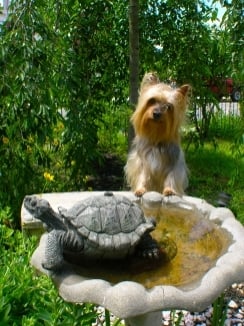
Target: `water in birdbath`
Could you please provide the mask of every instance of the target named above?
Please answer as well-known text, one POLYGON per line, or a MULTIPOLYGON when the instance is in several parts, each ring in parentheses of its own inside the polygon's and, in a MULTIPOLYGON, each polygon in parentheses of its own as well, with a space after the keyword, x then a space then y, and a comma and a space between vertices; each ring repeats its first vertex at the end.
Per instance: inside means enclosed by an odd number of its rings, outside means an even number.
POLYGON ((157 285, 170 285, 187 288, 187 285, 197 283, 206 272, 213 267, 218 258, 226 251, 231 242, 231 237, 228 232, 202 216, 200 211, 196 210, 172 209, 162 208, 156 212, 144 209, 146 216, 155 216, 157 223, 156 229, 151 234, 167 252, 169 259, 158 262, 154 260, 142 260, 134 257, 130 259, 121 261, 111 261, 81 262, 81 266, 77 267, 77 273, 85 277, 105 280, 115 284, 122 281, 130 281, 139 282, 147 288, 151 288, 157 285))

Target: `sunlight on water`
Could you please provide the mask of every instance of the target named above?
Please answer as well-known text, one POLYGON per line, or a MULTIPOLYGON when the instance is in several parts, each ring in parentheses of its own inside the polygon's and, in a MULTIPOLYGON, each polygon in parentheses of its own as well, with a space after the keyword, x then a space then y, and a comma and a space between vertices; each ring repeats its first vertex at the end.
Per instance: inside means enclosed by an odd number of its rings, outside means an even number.
POLYGON ((158 224, 156 229, 152 234, 159 242, 162 234, 167 230, 168 236, 174 240, 177 246, 177 254, 171 262, 161 267, 155 271, 151 271, 148 275, 138 275, 137 281, 144 284, 146 287, 150 287, 161 284, 179 286, 186 285, 193 282, 197 282, 215 263, 220 256, 227 248, 230 243, 230 236, 227 232, 208 220, 203 218, 198 211, 174 210, 162 210, 158 217, 158 224))

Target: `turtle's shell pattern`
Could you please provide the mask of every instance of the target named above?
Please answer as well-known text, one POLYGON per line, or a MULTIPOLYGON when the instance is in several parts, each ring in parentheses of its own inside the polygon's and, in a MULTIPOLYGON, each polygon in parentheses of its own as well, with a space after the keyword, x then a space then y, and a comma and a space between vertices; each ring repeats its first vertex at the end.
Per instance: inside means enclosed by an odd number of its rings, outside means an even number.
POLYGON ((141 208, 126 197, 119 195, 114 195, 110 193, 102 195, 90 197, 77 203, 70 209, 65 212, 61 212, 62 217, 67 221, 68 220, 81 236, 87 240, 85 246, 84 250, 86 254, 92 256, 93 253, 106 252, 106 257, 118 257, 123 256, 133 252, 135 247, 141 239, 145 232, 151 232, 155 227, 151 221, 147 221, 141 208))

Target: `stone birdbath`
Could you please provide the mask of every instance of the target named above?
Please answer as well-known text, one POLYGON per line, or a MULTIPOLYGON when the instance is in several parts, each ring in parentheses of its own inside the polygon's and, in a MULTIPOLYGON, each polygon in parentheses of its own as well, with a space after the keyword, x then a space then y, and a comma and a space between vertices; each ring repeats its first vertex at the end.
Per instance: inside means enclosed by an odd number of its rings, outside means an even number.
MULTIPOLYGON (((44 259, 47 234, 42 235, 40 242, 31 259, 31 263, 36 269, 49 276, 57 286, 60 296, 66 301, 76 303, 90 302, 104 307, 118 317, 125 320, 127 326, 160 326, 162 322, 162 310, 168 310, 177 309, 197 312, 205 309, 231 284, 244 281, 244 228, 235 218, 232 212, 226 208, 216 208, 201 199, 188 196, 179 197, 175 196, 166 197, 154 192, 147 193, 140 199, 136 198, 131 192, 114 192, 125 196, 141 205, 145 213, 153 216, 158 220, 159 229, 155 231, 155 238, 160 237, 162 233, 166 232, 172 236, 178 247, 178 252, 175 258, 161 269, 140 272, 136 275, 129 273, 122 273, 100 272, 100 267, 93 268, 82 268, 70 263, 66 262, 59 271, 51 271, 43 268, 42 263, 44 259)), ((75 203, 92 195, 100 194, 100 192, 75 192, 71 193, 63 193, 41 194, 37 196, 48 200, 54 211, 60 206, 69 209, 75 203)), ((43 224, 31 216, 26 210, 23 204, 21 214, 23 232, 32 233, 43 232, 43 224)))

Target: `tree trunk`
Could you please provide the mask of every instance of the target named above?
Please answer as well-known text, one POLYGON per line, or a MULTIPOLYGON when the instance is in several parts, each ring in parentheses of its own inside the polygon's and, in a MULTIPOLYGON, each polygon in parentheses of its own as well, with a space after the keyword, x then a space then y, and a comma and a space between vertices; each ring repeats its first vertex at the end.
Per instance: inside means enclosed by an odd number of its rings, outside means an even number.
MULTIPOLYGON (((130 105, 134 110, 138 99, 138 92, 139 70, 139 0, 129 0, 129 53, 130 57, 129 64, 129 97, 130 105)), ((130 124, 129 129, 128 137, 129 149, 132 142, 134 135, 134 131, 132 126, 130 124)))

